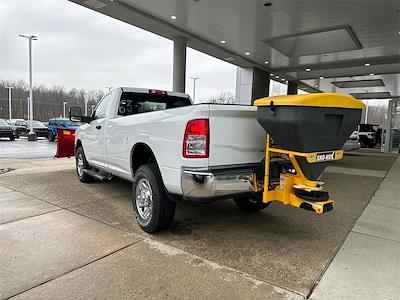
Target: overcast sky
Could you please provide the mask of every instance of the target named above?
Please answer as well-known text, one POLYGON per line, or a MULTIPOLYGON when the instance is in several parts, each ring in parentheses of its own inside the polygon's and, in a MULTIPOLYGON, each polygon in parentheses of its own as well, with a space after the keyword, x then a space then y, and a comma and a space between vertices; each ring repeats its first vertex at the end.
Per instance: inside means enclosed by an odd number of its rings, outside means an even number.
MULTIPOLYGON (((73 87, 89 89, 103 89, 107 86, 127 86, 155 88, 172 90, 172 41, 90 10, 65 0, 0 0, 0 80, 28 80, 28 40, 18 37, 19 34, 37 35, 39 40, 33 42, 33 77, 34 85, 42 84, 47 86, 60 85, 68 89, 73 87)), ((188 48, 187 54, 187 78, 198 75, 196 99, 205 99, 224 91, 235 92, 236 66, 188 48)), ((188 78, 186 92, 192 95, 192 82, 188 78)))

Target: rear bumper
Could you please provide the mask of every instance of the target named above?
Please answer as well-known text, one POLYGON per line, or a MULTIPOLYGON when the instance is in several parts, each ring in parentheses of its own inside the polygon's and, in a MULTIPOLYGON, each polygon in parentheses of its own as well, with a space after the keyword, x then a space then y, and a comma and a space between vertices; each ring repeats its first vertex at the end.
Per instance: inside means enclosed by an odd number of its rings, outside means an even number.
POLYGON ((181 177, 181 185, 184 198, 191 199, 201 199, 224 198, 228 198, 235 195, 249 193, 254 193, 253 184, 256 177, 254 171, 249 169, 245 170, 220 170, 216 171, 204 170, 183 170, 181 177))

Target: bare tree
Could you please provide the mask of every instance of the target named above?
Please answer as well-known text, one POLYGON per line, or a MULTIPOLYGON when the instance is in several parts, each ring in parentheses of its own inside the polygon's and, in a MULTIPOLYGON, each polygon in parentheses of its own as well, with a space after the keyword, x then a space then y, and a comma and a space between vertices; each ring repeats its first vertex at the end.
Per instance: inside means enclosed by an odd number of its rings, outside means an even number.
POLYGON ((234 95, 230 92, 228 91, 225 91, 221 92, 216 96, 211 97, 204 101, 205 103, 222 104, 233 104, 234 102, 234 95))
MULTIPOLYGON (((73 88, 68 91, 62 86, 54 86, 49 88, 45 86, 42 85, 34 87, 33 92, 34 116, 36 120, 46 121, 50 118, 54 117, 58 117, 63 114, 63 103, 64 101, 68 102, 68 107, 73 106, 79 106, 84 110, 85 101, 87 100, 89 105, 95 105, 103 96, 103 92, 100 90, 93 90, 87 91, 83 89, 79 89, 73 88)), ((5 80, 0 80, 0 118, 8 118, 8 90, 4 87, 9 86, 13 86, 12 95, 12 106, 13 118, 24 118, 27 114, 27 99, 29 92, 29 88, 26 82, 22 81, 13 82, 5 80)))
MULTIPOLYGON (((383 124, 384 116, 387 112, 388 108, 388 100, 367 100, 363 103, 368 104, 368 113, 367 122, 370 124, 374 124, 381 125, 383 124)), ((365 111, 364 109, 362 119, 361 118, 362 122, 363 123, 365 119, 365 111)))

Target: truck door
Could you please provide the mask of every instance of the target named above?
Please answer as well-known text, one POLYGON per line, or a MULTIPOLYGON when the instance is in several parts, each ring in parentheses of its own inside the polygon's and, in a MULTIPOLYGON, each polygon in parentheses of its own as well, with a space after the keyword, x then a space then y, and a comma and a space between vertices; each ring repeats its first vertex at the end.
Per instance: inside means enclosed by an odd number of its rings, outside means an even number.
POLYGON ((89 127, 82 136, 82 141, 85 154, 86 157, 90 163, 101 167, 105 167, 104 154, 104 134, 106 126, 109 108, 113 98, 111 93, 103 98, 99 103, 96 108, 94 112, 94 118, 89 125, 89 127))

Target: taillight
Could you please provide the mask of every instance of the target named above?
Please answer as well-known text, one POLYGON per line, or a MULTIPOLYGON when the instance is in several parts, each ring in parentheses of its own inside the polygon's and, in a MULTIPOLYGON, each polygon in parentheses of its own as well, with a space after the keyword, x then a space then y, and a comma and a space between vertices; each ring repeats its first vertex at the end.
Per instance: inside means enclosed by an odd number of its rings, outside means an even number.
POLYGON ((150 91, 149 89, 149 94, 163 95, 166 96, 167 94, 167 92, 162 90, 158 90, 152 89, 150 91))
POLYGON ((183 144, 183 157, 188 158, 208 158, 209 154, 209 119, 196 119, 188 122, 186 127, 183 144))

